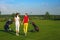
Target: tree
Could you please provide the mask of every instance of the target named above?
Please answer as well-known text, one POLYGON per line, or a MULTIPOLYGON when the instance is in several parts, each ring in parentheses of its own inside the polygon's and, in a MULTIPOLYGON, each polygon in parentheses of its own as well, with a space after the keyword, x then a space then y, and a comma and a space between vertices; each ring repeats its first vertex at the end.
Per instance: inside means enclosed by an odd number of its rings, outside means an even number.
POLYGON ((12 17, 14 17, 16 13, 12 13, 12 17))
MULTIPOLYGON (((13 18, 16 14, 17 13, 12 13, 13 18)), ((19 13, 18 13, 19 15, 21 14, 19 13)))
POLYGON ((50 19, 50 15, 49 12, 46 12, 45 17, 45 19, 50 19))
POLYGON ((1 12, 0 10, 0 14, 1 16, 1 12))

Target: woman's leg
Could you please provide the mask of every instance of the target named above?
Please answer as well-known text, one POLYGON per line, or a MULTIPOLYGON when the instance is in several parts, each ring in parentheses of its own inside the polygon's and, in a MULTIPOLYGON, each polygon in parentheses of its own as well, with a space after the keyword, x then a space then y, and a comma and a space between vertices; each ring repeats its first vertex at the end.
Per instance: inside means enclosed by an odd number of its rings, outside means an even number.
POLYGON ((16 35, 19 36, 19 26, 20 25, 16 24, 16 35))
POLYGON ((18 29, 17 27, 18 33, 19 35, 19 29, 20 25, 18 23, 18 29))
POLYGON ((26 24, 24 22, 24 28, 23 29, 25 34, 25 30, 26 24))
POLYGON ((24 23, 24 29, 25 37, 27 35, 28 23, 24 23))
POLYGON ((28 23, 26 23, 26 33, 27 35, 28 27, 28 23))

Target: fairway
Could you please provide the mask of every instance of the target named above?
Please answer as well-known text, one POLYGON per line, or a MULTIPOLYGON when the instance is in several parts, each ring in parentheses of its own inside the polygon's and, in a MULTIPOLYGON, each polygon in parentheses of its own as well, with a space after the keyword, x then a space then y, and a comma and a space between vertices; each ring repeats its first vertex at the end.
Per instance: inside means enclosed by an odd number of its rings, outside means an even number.
MULTIPOLYGON (((21 25, 20 30, 20 35, 18 36, 15 35, 15 32, 6 32, 3 31, 3 27, 5 23, 6 22, 0 22, 0 40, 60 40, 60 21, 55 20, 57 21, 51 20, 43 20, 35 19, 37 20, 32 20, 37 24, 35 25, 39 26, 39 30, 40 28, 39 32, 28 32, 28 35, 26 37, 22 34, 24 34, 23 31, 23 25, 21 25)), ((29 22, 29 26, 28 30, 31 30, 33 27, 29 22)), ((11 28, 15 31, 15 29, 14 22, 11 26, 11 28)))

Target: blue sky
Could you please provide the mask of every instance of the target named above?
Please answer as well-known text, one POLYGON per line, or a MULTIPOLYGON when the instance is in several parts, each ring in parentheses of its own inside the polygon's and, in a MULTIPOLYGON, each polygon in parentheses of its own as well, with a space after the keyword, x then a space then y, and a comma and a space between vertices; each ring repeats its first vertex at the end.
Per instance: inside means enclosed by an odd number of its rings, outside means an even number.
POLYGON ((2 12, 2 14, 10 14, 18 12, 22 14, 29 13, 27 14, 34 15, 32 14, 39 15, 44 15, 47 11, 52 15, 60 15, 60 0, 0 0, 0 9, 2 12))

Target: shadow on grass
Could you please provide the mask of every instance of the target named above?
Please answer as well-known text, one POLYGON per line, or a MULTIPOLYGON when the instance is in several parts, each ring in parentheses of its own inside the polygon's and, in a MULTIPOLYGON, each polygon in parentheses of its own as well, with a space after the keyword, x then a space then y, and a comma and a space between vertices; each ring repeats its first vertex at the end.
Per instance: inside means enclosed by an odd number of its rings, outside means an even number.
MULTIPOLYGON (((8 33, 14 35, 16 35, 16 32, 12 30, 10 31, 0 30, 0 32, 8 33)), ((18 34, 24 36, 24 33, 20 33, 18 34)))
POLYGON ((0 30, 0 32, 3 32, 8 33, 14 35, 15 35, 16 32, 12 30, 10 31, 0 30))

